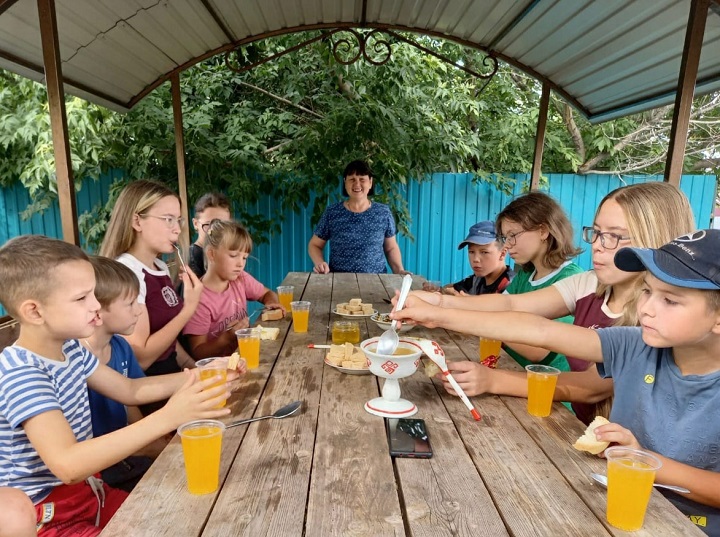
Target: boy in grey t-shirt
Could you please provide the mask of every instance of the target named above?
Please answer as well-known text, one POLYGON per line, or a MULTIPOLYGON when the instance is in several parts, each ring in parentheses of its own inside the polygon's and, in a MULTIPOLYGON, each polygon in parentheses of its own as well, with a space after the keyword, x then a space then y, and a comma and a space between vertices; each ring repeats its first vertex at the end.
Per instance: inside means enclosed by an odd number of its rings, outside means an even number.
POLYGON ((670 500, 708 535, 720 536, 720 418, 717 411, 720 406, 720 255, 720 230, 709 229, 682 236, 657 249, 623 248, 615 255, 615 264, 625 272, 646 271, 637 307, 640 327, 613 327, 595 330, 551 321, 531 314, 512 312, 473 312, 438 308, 411 296, 403 310, 392 314, 393 318, 409 320, 490 338, 536 346, 602 364, 597 367, 600 374, 614 379, 615 398, 609 424, 595 429, 596 439, 656 453, 663 463, 656 476, 656 482, 687 487, 691 494, 669 496, 670 500))

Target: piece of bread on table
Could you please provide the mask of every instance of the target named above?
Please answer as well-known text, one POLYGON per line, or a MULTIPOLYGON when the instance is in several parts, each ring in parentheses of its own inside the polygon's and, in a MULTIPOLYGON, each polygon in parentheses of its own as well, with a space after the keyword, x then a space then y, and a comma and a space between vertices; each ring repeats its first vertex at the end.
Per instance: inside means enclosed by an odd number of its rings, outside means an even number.
MULTIPOLYGON (((261 326, 262 325, 258 325, 254 328, 260 329, 260 340, 274 340, 278 337, 280 329, 276 327, 269 328, 261 326)), ((276 311, 281 311, 280 309, 276 311)))
POLYGON ((424 372, 428 378, 432 378, 442 371, 436 363, 431 360, 427 359, 423 359, 424 368, 424 372))
POLYGON ((261 317, 261 322, 281 320, 285 317, 284 316, 283 311, 280 309, 269 309, 271 310, 266 310, 262 312, 261 317))
POLYGON ((351 306, 359 306, 362 304, 362 300, 359 298, 352 298, 354 299, 350 299, 348 304, 351 306))
POLYGON ((574 448, 581 451, 586 451, 592 454, 598 454, 605 450, 609 446, 609 442, 602 442, 597 440, 594 432, 597 427, 610 423, 607 419, 601 416, 596 416, 587 428, 584 433, 573 445, 574 448))

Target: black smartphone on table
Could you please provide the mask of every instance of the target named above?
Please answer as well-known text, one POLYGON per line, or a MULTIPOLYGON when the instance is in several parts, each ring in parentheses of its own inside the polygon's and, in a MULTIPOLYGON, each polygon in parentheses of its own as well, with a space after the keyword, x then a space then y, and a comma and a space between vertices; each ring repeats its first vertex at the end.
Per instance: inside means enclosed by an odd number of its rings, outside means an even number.
POLYGON ((391 456, 396 457, 419 458, 432 458, 432 453, 429 438, 425 423, 423 419, 399 418, 385 418, 386 428, 390 452, 391 456))

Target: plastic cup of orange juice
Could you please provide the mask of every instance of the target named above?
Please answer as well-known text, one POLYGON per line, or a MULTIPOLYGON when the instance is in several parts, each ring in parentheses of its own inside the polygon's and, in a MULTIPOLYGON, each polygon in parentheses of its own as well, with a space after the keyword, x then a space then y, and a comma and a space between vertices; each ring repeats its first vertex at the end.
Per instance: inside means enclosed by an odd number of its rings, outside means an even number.
POLYGON ((619 529, 627 531, 635 531, 641 529, 643 524, 647 506, 651 495, 656 472, 662 465, 661 461, 654 455, 644 451, 620 446, 615 446, 605 450, 605 456, 607 460, 607 505, 606 518, 609 524, 619 529))
MULTIPOLYGON (((207 389, 213 388, 220 385, 224 385, 227 381, 227 375, 228 357, 212 357, 196 361, 196 366, 199 372, 200 380, 204 380, 215 377, 219 377, 222 379, 212 385, 207 389)), ((224 399, 216 408, 221 408, 225 406, 226 402, 224 399)))
POLYGON ((238 351, 240 355, 246 362, 246 366, 248 370, 256 369, 259 367, 260 347, 261 333, 260 329, 254 328, 246 328, 244 329, 240 329, 235 332, 238 343, 238 351))
POLYGON ((309 319, 309 312, 311 303, 308 301, 295 301, 291 303, 291 308, 293 320, 293 328, 295 333, 305 333, 308 331, 309 319))
POLYGON ((499 356, 502 344, 502 341, 480 337, 479 340, 479 358, 480 362, 493 361, 499 356))
POLYGON ((219 475, 221 454, 222 438, 225 426, 222 422, 215 420, 196 420, 182 425, 177 429, 181 439, 188 489, 191 494, 198 495, 211 493, 217 490, 219 482, 219 475))
POLYGON ((277 292, 280 303, 285 309, 288 313, 291 309, 291 302, 293 301, 294 291, 294 286, 277 286, 277 292))
POLYGON ((551 411, 554 393, 560 369, 540 364, 532 364, 526 366, 528 385, 528 413, 533 416, 540 417, 546 417, 550 415, 551 411))

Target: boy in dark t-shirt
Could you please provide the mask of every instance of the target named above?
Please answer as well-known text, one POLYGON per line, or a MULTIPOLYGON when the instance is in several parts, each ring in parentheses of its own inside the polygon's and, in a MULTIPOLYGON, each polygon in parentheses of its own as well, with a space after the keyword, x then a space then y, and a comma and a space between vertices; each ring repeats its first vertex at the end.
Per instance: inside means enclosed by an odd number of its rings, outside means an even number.
MULTIPOLYGON (((468 246, 468 259, 473 271, 472 275, 458 282, 444 286, 442 292, 448 294, 456 294, 463 293, 471 295, 502 293, 514 276, 513 270, 505 264, 505 251, 497 239, 493 221, 482 221, 471 226, 467 237, 459 244, 458 249, 468 246)), ((439 289, 432 289, 424 285, 425 290, 434 291, 439 289)))

